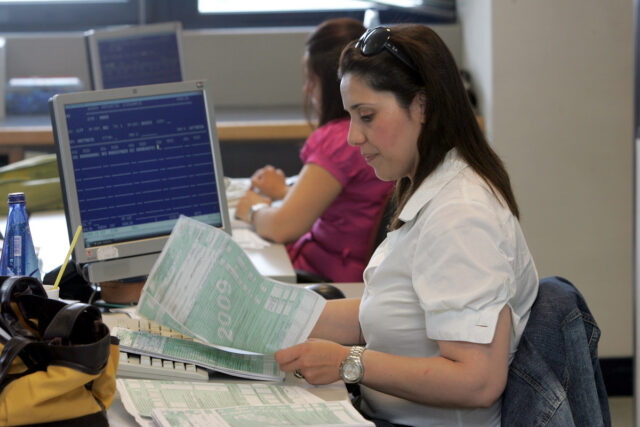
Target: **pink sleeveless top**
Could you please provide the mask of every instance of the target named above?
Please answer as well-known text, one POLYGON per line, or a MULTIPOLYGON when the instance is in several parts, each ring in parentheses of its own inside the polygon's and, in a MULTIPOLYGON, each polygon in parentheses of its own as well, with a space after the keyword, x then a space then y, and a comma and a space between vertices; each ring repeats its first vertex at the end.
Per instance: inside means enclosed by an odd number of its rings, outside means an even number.
POLYGON ((328 171, 340 182, 343 188, 341 193, 316 221, 309 232, 302 236, 298 241, 286 246, 294 268, 316 273, 335 282, 359 282, 363 280, 362 274, 370 255, 369 241, 379 214, 393 186, 393 182, 383 182, 377 178, 372 167, 367 165, 358 148, 348 145, 349 119, 338 119, 330 122, 314 131, 307 140, 301 151, 301 158, 304 164, 313 163, 328 171))

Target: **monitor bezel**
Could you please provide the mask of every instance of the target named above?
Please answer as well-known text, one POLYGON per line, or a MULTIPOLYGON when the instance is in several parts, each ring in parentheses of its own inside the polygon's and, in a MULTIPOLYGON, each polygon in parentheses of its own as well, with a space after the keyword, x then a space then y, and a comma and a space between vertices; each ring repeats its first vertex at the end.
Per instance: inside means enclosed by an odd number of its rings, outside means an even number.
MULTIPOLYGON (((198 91, 203 93, 207 115, 207 121, 211 138, 215 178, 219 196, 218 200, 221 209, 222 229, 231 235, 231 225, 225 191, 225 186, 220 147, 209 83, 203 80, 192 81, 130 87, 97 91, 79 92, 55 95, 50 101, 51 116, 58 159, 58 165, 69 238, 70 243, 82 220, 79 207, 65 111, 67 105, 151 96, 166 95, 198 91)), ((170 235, 146 238, 124 242, 118 242, 100 246, 85 247, 83 234, 81 232, 73 252, 74 262, 81 264, 127 258, 160 252, 170 235)))
POLYGON ((177 22, 171 22, 154 24, 130 26, 112 27, 98 30, 94 29, 85 32, 85 39, 87 47, 87 52, 92 88, 96 90, 104 90, 104 85, 102 71, 100 64, 100 58, 98 46, 100 41, 121 38, 126 38, 143 37, 153 35, 172 33, 176 35, 179 62, 181 75, 183 82, 185 79, 185 70, 183 57, 182 38, 182 23, 177 22))

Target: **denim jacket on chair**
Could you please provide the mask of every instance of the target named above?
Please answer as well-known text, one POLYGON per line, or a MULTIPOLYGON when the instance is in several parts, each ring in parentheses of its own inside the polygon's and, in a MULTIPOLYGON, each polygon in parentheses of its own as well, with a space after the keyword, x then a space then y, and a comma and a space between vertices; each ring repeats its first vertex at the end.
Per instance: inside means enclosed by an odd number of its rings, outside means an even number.
POLYGON ((532 307, 530 317, 509 370, 507 385, 503 396, 502 411, 502 426, 611 426, 608 401, 597 353, 597 347, 600 331, 581 294, 568 280, 558 277, 550 277, 541 280, 538 296, 532 307))

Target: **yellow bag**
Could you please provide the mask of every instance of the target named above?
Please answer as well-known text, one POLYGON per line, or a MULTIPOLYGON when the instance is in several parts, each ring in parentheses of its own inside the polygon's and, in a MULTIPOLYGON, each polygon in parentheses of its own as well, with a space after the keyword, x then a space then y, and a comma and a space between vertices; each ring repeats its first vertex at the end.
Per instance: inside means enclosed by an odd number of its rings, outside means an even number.
POLYGON ((5 426, 45 423, 49 425, 78 425, 107 426, 106 410, 110 407, 116 390, 115 381, 119 352, 117 339, 110 336, 108 328, 102 321, 100 311, 95 307, 81 303, 67 304, 57 300, 48 299, 40 281, 34 278, 21 276, 8 278, 0 275, 0 342, 2 346, 0 357, 0 425, 5 426))

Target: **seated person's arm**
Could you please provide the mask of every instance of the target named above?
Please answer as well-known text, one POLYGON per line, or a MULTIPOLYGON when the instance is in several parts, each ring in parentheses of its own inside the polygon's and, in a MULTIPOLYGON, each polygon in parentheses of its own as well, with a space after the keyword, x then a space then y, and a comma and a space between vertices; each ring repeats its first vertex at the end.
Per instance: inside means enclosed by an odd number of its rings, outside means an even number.
MULTIPOLYGON (((473 408, 490 406, 500 397, 506 384, 508 369, 509 343, 511 328, 510 309, 506 305, 500 313, 493 340, 489 345, 455 341, 438 341, 441 356, 422 358, 401 356, 365 349, 362 358, 364 373, 362 384, 382 392, 420 403, 443 407, 473 408)), ((313 340, 276 352, 275 357, 282 370, 287 372, 299 370, 310 384, 326 384, 339 380, 339 365, 348 356, 349 348, 330 341, 313 340)))
POLYGON ((358 317, 360 302, 360 298, 343 299, 328 300, 323 311, 310 335, 311 338, 318 338, 325 339, 348 345, 365 344, 362 341, 359 321, 358 317))
MULTIPOLYGON (((280 207, 269 207, 261 209, 253 215, 253 224, 258 234, 275 242, 282 243, 288 243, 296 240, 311 229, 312 225, 333 202, 342 190, 342 184, 329 172, 317 164, 309 163, 302 168, 297 182, 288 192, 280 207)), ((248 222, 249 210, 256 200, 255 195, 248 194, 239 201, 236 210, 236 217, 248 222)))
POLYGON ((455 341, 438 341, 441 356, 421 359, 397 356, 371 351, 364 351, 363 362, 365 369, 364 384, 380 391, 422 403, 444 407, 487 407, 492 405, 501 395, 506 385, 508 369, 509 344, 511 328, 510 310, 506 305, 500 313, 493 341, 488 344, 483 344, 455 341), (370 373, 367 377, 367 367, 370 373))

